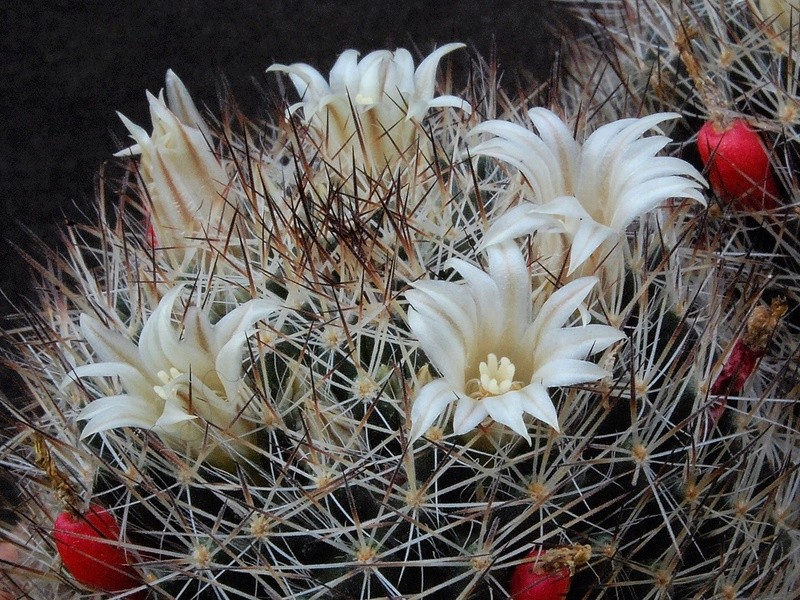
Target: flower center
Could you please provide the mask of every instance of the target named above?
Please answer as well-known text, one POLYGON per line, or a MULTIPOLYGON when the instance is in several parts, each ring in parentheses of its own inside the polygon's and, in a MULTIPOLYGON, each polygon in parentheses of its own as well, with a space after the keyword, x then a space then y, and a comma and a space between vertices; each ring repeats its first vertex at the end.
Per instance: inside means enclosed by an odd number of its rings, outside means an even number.
POLYGON ((523 387, 522 382, 514 380, 516 366, 506 357, 501 357, 499 361, 494 353, 490 353, 487 357, 486 361, 482 361, 479 366, 479 378, 473 378, 467 382, 466 391, 471 397, 479 400, 491 396, 497 396, 512 390, 517 390, 523 387))
POLYGON ((191 395, 190 394, 190 384, 189 379, 186 374, 172 366, 168 374, 166 371, 158 371, 157 376, 164 385, 162 386, 154 386, 153 388, 157 395, 167 402, 171 396, 182 402, 186 407, 190 406, 191 395))

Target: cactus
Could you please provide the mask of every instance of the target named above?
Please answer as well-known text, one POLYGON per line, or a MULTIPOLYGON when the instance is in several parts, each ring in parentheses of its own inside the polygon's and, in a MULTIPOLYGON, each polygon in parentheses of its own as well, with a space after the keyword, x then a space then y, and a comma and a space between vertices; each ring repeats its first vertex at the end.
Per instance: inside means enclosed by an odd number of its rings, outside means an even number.
MULTIPOLYGON (((103 178, 94 221, 65 230, 65 250, 38 267, 39 305, 5 333, 5 362, 15 370, 25 394, 3 402, 8 419, 0 465, 19 485, 16 522, 2 532, 15 553, 2 567, 10 588, 21 597, 84 597, 90 592, 61 565, 52 532, 66 495, 106 512, 120 528, 117 542, 142 583, 115 596, 159 598, 507 598, 533 556, 580 552, 581 559, 558 565, 571 576, 568 598, 786 598, 799 585, 796 381, 797 215, 791 210, 793 135, 782 132, 771 165, 781 181, 779 208, 746 215, 717 204, 681 146, 709 98, 731 98, 726 110, 744 110, 739 92, 766 95, 757 66, 770 59, 776 73, 792 64, 768 23, 745 38, 754 58, 710 67, 720 17, 701 7, 642 0, 640 17, 624 40, 622 16, 610 3, 596 31, 615 43, 598 48, 578 38, 548 107, 519 106, 494 85, 494 68, 477 59, 471 85, 457 94, 435 83, 435 64, 458 44, 444 46, 415 68, 409 52, 344 53, 327 79, 308 65, 276 65, 270 70, 291 75, 302 100, 263 125, 238 115, 219 122, 203 117, 175 73, 167 75, 166 95, 149 95, 154 133, 124 120, 137 144, 123 152, 119 179, 103 178), (656 36, 678 35, 691 17, 692 39, 647 49, 656 36), (732 378, 743 353, 747 347, 747 374, 732 378), (34 451, 44 443, 50 452, 45 466, 34 451), (618 69, 594 70, 586 58, 618 69)), ((746 32, 750 9, 738 8, 729 32, 746 32)))

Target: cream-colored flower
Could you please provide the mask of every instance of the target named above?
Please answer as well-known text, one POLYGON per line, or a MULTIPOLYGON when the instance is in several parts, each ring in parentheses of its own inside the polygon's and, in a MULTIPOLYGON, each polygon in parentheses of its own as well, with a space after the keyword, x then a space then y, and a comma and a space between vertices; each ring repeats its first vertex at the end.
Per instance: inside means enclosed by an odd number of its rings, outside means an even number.
POLYGON ((438 107, 455 107, 470 113, 470 106, 465 100, 449 95, 435 97, 436 66, 444 55, 465 45, 451 42, 441 47, 424 59, 415 70, 411 53, 404 49, 373 51, 358 61, 359 52, 351 49, 342 53, 331 70, 328 82, 317 70, 306 64, 272 65, 268 70, 288 73, 301 99, 289 108, 290 115, 302 108, 303 118, 315 136, 315 142, 327 160, 349 165, 352 158, 373 172, 380 172, 417 147, 420 137, 419 125, 430 108, 438 107))
POLYGON ((529 267, 520 249, 514 242, 507 241, 487 247, 488 272, 457 258, 448 262, 463 278, 463 282, 421 281, 405 294, 411 306, 408 314, 409 324, 427 357, 441 375, 421 388, 413 404, 411 440, 419 438, 451 403, 456 402, 453 424, 454 433, 463 434, 476 427, 488 417, 530 440, 523 414, 529 414, 559 430, 557 414, 548 392, 549 387, 566 386, 595 381, 609 374, 584 358, 598 352, 624 337, 620 330, 594 323, 564 328, 598 280, 593 277, 580 278, 555 291, 534 315, 529 267))
POLYGON ((140 427, 154 431, 169 445, 196 455, 206 435, 207 425, 233 437, 245 437, 254 427, 249 406, 251 394, 243 377, 242 365, 246 343, 255 323, 267 318, 280 308, 277 300, 251 299, 224 316, 213 326, 201 308, 191 305, 182 312, 179 325, 173 319, 174 307, 184 286, 177 286, 166 294, 144 324, 137 345, 126 336, 103 325, 97 318, 82 313, 80 320, 81 332, 101 362, 76 367, 71 374, 72 381, 86 377, 119 377, 124 393, 94 400, 83 409, 79 418, 87 421, 81 437, 119 427, 140 427))
POLYGON ((502 121, 488 121, 473 128, 473 134, 487 133, 496 136, 479 144, 473 150, 473 154, 490 156, 507 162, 520 170, 532 194, 532 201, 510 209, 491 224, 482 244, 487 245, 543 229, 557 232, 567 239, 563 249, 569 253, 569 274, 573 273, 594 254, 597 260, 605 259, 621 239, 627 226, 637 218, 663 204, 670 198, 689 198, 705 204, 701 189, 705 182, 698 171, 683 159, 656 155, 672 140, 664 135, 641 136, 664 121, 680 117, 674 113, 661 113, 638 119, 623 119, 604 125, 591 134, 581 146, 564 122, 548 109, 532 108, 528 114, 539 134, 516 124, 502 121))
POLYGON ((183 84, 172 71, 167 74, 167 105, 162 94, 158 97, 147 93, 153 129, 151 135, 119 113, 136 144, 116 154, 119 156, 140 155, 138 171, 146 191, 145 198, 157 244, 180 264, 199 244, 191 238, 217 238, 227 236, 227 226, 224 220, 227 187, 229 182, 225 169, 210 147, 211 139, 207 127, 183 84))

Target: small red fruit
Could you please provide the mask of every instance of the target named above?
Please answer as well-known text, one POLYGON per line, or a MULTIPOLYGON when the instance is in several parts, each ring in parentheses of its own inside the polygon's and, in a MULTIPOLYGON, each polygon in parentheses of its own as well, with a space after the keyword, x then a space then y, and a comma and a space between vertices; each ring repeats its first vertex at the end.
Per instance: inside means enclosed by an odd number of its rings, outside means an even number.
MULTIPOLYGON (((92 504, 84 515, 68 511, 59 514, 54 525, 53 537, 59 554, 64 564, 75 579, 82 584, 94 589, 107 592, 121 592, 141 585, 141 579, 129 562, 127 554, 120 544, 120 528, 113 514, 100 506, 92 504)), ((143 594, 137 594, 129 597, 137 599, 145 598, 143 594)))
POLYGON ((698 133, 697 146, 702 161, 707 170, 712 189, 723 202, 733 204, 734 208, 745 211, 757 211, 777 208, 776 197, 779 190, 770 165, 769 153, 760 134, 743 119, 737 118, 725 125, 712 119, 704 124, 698 133))
POLYGON ((563 600, 569 591, 575 566, 587 561, 591 554, 591 548, 587 546, 574 546, 549 550, 535 549, 526 556, 527 561, 515 567, 511 577, 509 593, 512 600, 563 600))
POLYGON ((720 419, 727 405, 727 396, 740 394, 760 359, 765 355, 768 343, 776 328, 780 319, 784 316, 788 309, 784 298, 775 298, 768 307, 763 305, 755 307, 746 324, 744 333, 735 343, 721 371, 714 381, 709 392, 717 397, 710 406, 707 430, 720 419))
POLYGON ((764 348, 753 348, 747 345, 744 339, 737 339, 723 368, 711 387, 711 394, 718 395, 738 395, 742 390, 747 380, 754 370, 757 362, 764 354, 764 348))
POLYGON ((707 433, 711 426, 719 421, 727 406, 727 396, 740 394, 747 380, 754 370, 757 362, 764 354, 764 350, 755 349, 748 346, 743 340, 739 339, 735 343, 722 370, 715 380, 710 390, 711 395, 719 396, 712 403, 708 411, 709 422, 706 426, 707 433))

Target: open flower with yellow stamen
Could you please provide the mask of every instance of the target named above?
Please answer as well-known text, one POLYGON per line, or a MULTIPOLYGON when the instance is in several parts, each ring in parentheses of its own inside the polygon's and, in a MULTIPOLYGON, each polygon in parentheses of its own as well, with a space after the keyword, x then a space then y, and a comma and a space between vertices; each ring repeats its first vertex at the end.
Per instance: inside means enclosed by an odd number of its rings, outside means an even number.
POLYGON ((79 418, 87 421, 81 437, 120 427, 140 427, 154 431, 170 446, 196 456, 204 442, 207 426, 235 438, 245 436, 253 430, 252 411, 249 407, 251 396, 243 376, 244 347, 255 323, 272 315, 280 307, 277 301, 262 299, 251 300, 239 306, 212 325, 206 313, 196 306, 187 306, 177 329, 173 321, 174 306, 185 286, 178 285, 170 290, 145 322, 137 345, 122 333, 111 330, 95 317, 82 313, 80 320, 81 331, 101 362, 77 366, 71 373, 72 380, 89 377, 119 377, 124 393, 96 399, 83 409, 79 418))
POLYGON ((599 323, 565 327, 597 282, 593 276, 576 279, 554 292, 534 316, 530 274, 526 259, 515 242, 506 241, 487 248, 488 273, 460 259, 451 259, 448 264, 462 276, 463 282, 419 281, 405 294, 411 306, 408 315, 409 324, 427 357, 442 376, 421 387, 413 405, 411 441, 418 439, 451 403, 456 402, 452 430, 463 435, 489 417, 531 441, 523 415, 528 414, 559 430, 558 416, 548 391, 550 387, 575 385, 599 380, 609 373, 585 358, 599 352, 625 337, 619 330, 599 323))
POLYGON ((592 133, 582 145, 576 141, 567 125, 550 110, 535 107, 527 113, 539 134, 513 123, 502 121, 489 121, 474 127, 472 134, 488 133, 496 136, 477 145, 472 154, 490 156, 519 168, 532 194, 531 200, 507 211, 492 223, 482 244, 487 245, 536 231, 556 231, 558 237, 544 236, 537 243, 548 245, 544 253, 561 262, 569 252, 569 275, 589 261, 589 266, 581 272, 594 273, 601 262, 614 262, 622 259, 619 246, 627 226, 636 219, 663 204, 670 198, 689 198, 706 205, 701 190, 705 182, 699 172, 683 159, 657 155, 672 140, 664 135, 641 136, 663 122, 680 117, 674 113, 660 113, 637 119, 622 119, 602 126, 592 133))
POLYGON ((420 143, 420 124, 428 111, 435 107, 454 107, 470 113, 471 107, 465 100, 449 95, 435 97, 436 69, 443 56, 465 45, 460 43, 450 43, 442 46, 425 58, 415 70, 411 53, 405 49, 373 51, 358 61, 359 53, 351 48, 342 53, 331 70, 328 82, 314 67, 299 62, 291 65, 274 64, 267 70, 288 73, 300 97, 300 101, 288 107, 290 115, 302 109, 303 117, 314 137, 315 144, 327 160, 346 167, 355 156, 357 167, 377 174, 388 168, 392 174, 398 159, 408 158, 420 143))

